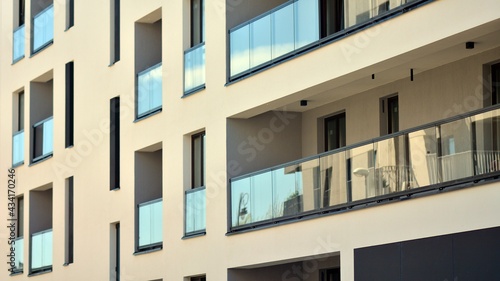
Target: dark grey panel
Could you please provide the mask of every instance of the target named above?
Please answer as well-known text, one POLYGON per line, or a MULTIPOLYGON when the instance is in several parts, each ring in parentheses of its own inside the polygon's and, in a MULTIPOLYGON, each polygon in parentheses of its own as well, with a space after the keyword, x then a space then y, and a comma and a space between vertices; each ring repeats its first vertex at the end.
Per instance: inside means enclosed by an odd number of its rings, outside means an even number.
POLYGON ((442 236, 440 237, 429 238, 403 242, 401 248, 401 280, 408 281, 436 281, 453 280, 452 245, 452 240, 451 236, 442 236))
POLYGON ((354 252, 354 258, 355 280, 358 281, 372 281, 376 280, 391 281, 395 281, 400 280, 400 243, 393 243, 395 244, 390 244, 365 248, 355 249, 354 252))
POLYGON ((500 280, 500 228, 493 228, 484 230, 462 233, 454 235, 453 239, 454 247, 454 261, 456 278, 460 281, 495 280, 500 280))

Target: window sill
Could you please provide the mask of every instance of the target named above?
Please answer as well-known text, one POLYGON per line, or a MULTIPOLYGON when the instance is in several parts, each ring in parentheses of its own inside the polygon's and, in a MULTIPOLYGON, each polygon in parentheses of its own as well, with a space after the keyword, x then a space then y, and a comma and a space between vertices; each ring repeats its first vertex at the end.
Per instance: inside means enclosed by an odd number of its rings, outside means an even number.
POLYGON ((198 237, 205 236, 206 236, 206 230, 202 230, 204 231, 198 232, 187 233, 180 239, 184 240, 198 237))
POLYGON ((141 121, 150 117, 158 114, 162 112, 162 108, 161 107, 157 109, 154 109, 139 116, 134 120, 134 123, 141 121))
POLYGON ((182 97, 183 98, 185 98, 195 94, 202 91, 206 89, 206 88, 205 84, 203 84, 199 86, 192 89, 188 91, 185 91, 182 97))
POLYGON ((31 58, 44 50, 52 45, 53 45, 53 39, 51 40, 38 48, 39 49, 33 50, 33 52, 31 54, 30 58, 31 58))
POLYGON ((21 166, 24 165, 24 161, 23 161, 16 163, 12 165, 12 168, 16 168, 21 166))
POLYGON ((14 271, 9 274, 9 276, 13 276, 22 275, 23 273, 22 269, 21 271, 14 271))
POLYGON ((53 151, 52 153, 40 156, 32 160, 32 163, 29 165, 30 167, 37 164, 45 161, 53 157, 53 151))
POLYGON ((24 55, 20 57, 14 60, 13 60, 11 65, 13 65, 25 58, 25 55, 24 55))
POLYGON ((44 269, 42 269, 36 270, 36 271, 29 274, 28 273, 28 277, 36 276, 49 273, 52 272, 52 266, 48 267, 44 269))
POLYGON ((137 256, 138 255, 146 254, 154 252, 161 251, 163 249, 163 245, 161 244, 162 245, 151 246, 150 248, 140 249, 133 253, 133 255, 137 256))

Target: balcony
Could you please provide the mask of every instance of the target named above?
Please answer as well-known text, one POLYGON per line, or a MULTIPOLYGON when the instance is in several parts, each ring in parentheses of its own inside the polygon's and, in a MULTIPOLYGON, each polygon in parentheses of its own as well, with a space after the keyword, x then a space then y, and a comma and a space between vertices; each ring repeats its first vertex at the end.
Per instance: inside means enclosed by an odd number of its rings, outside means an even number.
POLYGON ((138 86, 137 105, 137 117, 139 118, 160 110, 162 106, 162 65, 163 64, 159 63, 139 73, 137 79, 138 86))
POLYGON ((13 141, 12 146, 13 144, 12 151, 12 163, 13 167, 21 165, 24 163, 24 130, 22 130, 15 133, 14 133, 13 137, 13 141))
POLYGON ((191 236, 205 233, 206 225, 206 196, 205 187, 201 187, 186 191, 185 196, 185 236, 191 236))
POLYGON ((15 239, 15 263, 14 268, 12 273, 14 273, 23 272, 24 264, 24 241, 23 237, 19 237, 15 239))
POLYGON ((146 250, 161 247, 163 239, 163 234, 162 230, 163 226, 162 219, 162 199, 157 199, 145 203, 139 204, 138 210, 139 214, 139 237, 138 246, 139 250, 146 250))
POLYGON ((25 49, 25 25, 22 25, 17 28, 13 33, 13 63, 14 63, 24 58, 25 54, 24 55, 25 49))
POLYGON ((53 117, 49 117, 49 118, 37 123, 33 127, 33 140, 34 138, 33 162, 37 162, 48 157, 52 155, 53 151, 53 117))
POLYGON ((54 32, 54 9, 52 4, 36 15, 33 19, 33 43, 32 54, 36 53, 48 45, 53 42, 54 32))
POLYGON ((46 271, 50 271, 52 268, 53 238, 52 233, 52 229, 39 232, 32 235, 31 242, 31 273, 34 273, 46 271))
POLYGON ((494 176, 498 176, 500 169, 500 110, 497 106, 431 124, 335 150, 232 179, 230 185, 231 232, 249 228, 292 220, 306 216, 316 216, 322 214, 389 200, 398 200, 419 193, 433 191, 464 183, 471 183, 494 176))
POLYGON ((185 52, 184 57, 184 96, 189 94, 197 91, 205 87, 205 42, 191 48, 185 52))
POLYGON ((291 0, 275 8, 229 30, 230 52, 230 81, 233 81, 269 66, 285 60, 331 41, 352 33, 357 30, 365 28, 378 21, 400 14, 429 0, 348 0, 329 1, 324 4, 317 0, 291 0), (320 12, 324 14, 320 18, 320 12))

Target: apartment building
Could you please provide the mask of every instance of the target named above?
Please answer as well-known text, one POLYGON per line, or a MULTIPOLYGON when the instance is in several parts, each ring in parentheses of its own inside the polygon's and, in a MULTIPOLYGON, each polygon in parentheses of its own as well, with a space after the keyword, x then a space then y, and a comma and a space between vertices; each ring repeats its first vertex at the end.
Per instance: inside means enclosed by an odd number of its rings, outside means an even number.
POLYGON ((0 251, 3 257, 1 280, 201 281, 300 280, 314 281, 415 280, 500 280, 500 130, 500 0, 178 0, 6 0, 1 2, 0 73, 0 168, 1 206, 0 251))

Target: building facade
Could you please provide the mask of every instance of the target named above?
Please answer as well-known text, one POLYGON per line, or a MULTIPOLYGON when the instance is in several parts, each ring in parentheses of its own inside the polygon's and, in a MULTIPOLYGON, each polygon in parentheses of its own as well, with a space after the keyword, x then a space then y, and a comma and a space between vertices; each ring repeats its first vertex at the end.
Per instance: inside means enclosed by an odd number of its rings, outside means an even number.
POLYGON ((306 280, 310 281, 365 280, 500 280, 496 266, 500 261, 500 0, 225 0, 138 1, 126 0, 10 0, 1 2, 0 101, 1 221, 2 280, 200 280, 306 280))

